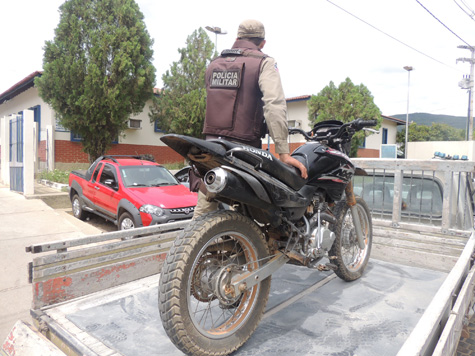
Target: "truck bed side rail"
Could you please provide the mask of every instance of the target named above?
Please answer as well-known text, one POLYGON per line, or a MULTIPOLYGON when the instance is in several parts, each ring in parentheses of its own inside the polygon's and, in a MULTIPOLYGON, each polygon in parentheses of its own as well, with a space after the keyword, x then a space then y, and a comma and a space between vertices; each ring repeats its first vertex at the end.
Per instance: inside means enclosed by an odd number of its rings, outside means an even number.
POLYGON ((469 309, 473 302, 475 275, 475 267, 473 267, 473 255, 475 247, 475 235, 473 232, 455 266, 451 271, 425 311, 418 323, 396 356, 448 356, 455 355, 463 326, 469 309))
POLYGON ((34 245, 27 247, 25 251, 33 253, 57 252, 34 258, 29 265, 29 279, 33 289, 33 309, 37 309, 69 300, 155 274, 158 274, 166 254, 177 234, 188 225, 189 221, 178 222, 103 234, 73 239, 34 245))

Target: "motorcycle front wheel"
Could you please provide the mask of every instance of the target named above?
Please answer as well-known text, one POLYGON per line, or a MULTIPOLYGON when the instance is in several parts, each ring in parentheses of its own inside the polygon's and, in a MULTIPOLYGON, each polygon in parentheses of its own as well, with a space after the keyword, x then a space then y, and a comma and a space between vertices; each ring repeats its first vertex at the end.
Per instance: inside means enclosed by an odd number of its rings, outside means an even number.
POLYGON ((346 281, 352 281, 361 277, 368 263, 371 251, 373 238, 372 227, 372 220, 370 210, 365 201, 360 197, 356 196, 356 205, 360 221, 365 245, 364 249, 360 248, 358 242, 350 207, 345 200, 338 202, 334 210, 334 214, 338 222, 331 226, 331 230, 335 233, 336 237, 332 247, 329 252, 331 262, 337 266, 335 272, 337 276, 346 281))
POLYGON ((218 211, 201 217, 193 221, 175 240, 162 267, 159 288, 159 311, 164 328, 174 345, 187 355, 226 355, 236 350, 246 342, 255 330, 263 314, 268 299, 271 281, 270 277, 237 295, 231 292, 226 287, 232 277, 256 269, 267 261, 269 254, 264 236, 256 224, 249 219, 234 211, 218 211))

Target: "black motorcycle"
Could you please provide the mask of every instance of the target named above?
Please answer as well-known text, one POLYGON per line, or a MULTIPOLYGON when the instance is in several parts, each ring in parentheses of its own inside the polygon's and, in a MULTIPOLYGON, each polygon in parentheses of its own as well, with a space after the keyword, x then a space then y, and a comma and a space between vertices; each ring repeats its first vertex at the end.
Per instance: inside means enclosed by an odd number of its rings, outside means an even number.
POLYGON ((172 134, 163 136, 162 141, 190 161, 202 176, 208 192, 207 197, 225 204, 232 208, 206 214, 194 220, 175 240, 162 267, 159 288, 159 309, 164 328, 173 343, 183 352, 190 355, 226 355, 236 350, 246 342, 255 330, 264 312, 269 295, 272 273, 287 263, 323 270, 332 270, 345 281, 353 281, 361 276, 368 262, 372 244, 372 222, 369 208, 362 198, 353 194, 352 176, 366 174, 363 170, 356 168, 347 155, 355 132, 367 127, 376 125, 376 121, 366 121, 359 119, 349 123, 331 120, 319 123, 309 132, 294 128, 289 129, 290 134, 302 134, 308 142, 293 151, 292 156, 304 164, 308 170, 308 179, 302 179, 298 170, 279 161, 268 151, 220 139, 207 141, 195 138, 172 134))

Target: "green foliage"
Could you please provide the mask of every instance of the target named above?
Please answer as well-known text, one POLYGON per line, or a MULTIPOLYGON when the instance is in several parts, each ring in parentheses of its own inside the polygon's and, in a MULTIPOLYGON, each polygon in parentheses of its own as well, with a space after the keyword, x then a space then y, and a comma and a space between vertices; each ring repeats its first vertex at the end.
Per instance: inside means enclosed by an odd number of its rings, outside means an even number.
MULTIPOLYGON (((317 96, 313 95, 308 103, 309 120, 312 125, 319 122, 329 120, 338 120, 346 123, 359 118, 366 120, 378 120, 378 127, 382 120, 381 113, 378 107, 374 104, 373 97, 367 87, 362 84, 358 85, 354 85, 350 79, 346 78, 337 88, 332 81, 317 96)), ((364 137, 364 132, 360 131, 354 135, 351 148, 350 156, 356 156, 357 149, 363 143, 364 137)))
POLYGON ((53 108, 60 118, 60 124, 66 128, 81 136, 83 140, 83 150, 88 154, 91 161, 105 153, 110 144, 127 128, 127 122, 130 116, 142 112, 145 102, 152 97, 155 80, 155 69, 151 62, 153 54, 151 47, 153 43, 145 27, 143 16, 134 0, 67 0, 60 8, 60 21, 55 31, 55 40, 46 42, 43 63, 44 73, 36 82, 40 96, 53 108))
MULTIPOLYGON (((415 123, 410 123, 409 126, 408 142, 437 141, 461 141, 465 140, 465 129, 457 129, 447 124, 434 123, 430 126, 423 125, 419 125, 415 123)), ((402 130, 397 133, 396 141, 399 143, 402 143, 402 149, 405 150, 405 135, 406 131, 405 126, 402 130)))
POLYGON ((201 137, 201 135, 206 109, 205 73, 212 56, 214 45, 204 30, 200 28, 187 38, 186 47, 178 50, 180 54, 180 60, 173 63, 171 67, 162 77, 164 85, 163 89, 159 96, 155 98, 151 110, 150 119, 157 122, 158 127, 166 132, 182 134, 197 137, 201 137))
POLYGON ((179 162, 167 163, 162 164, 164 167, 171 171, 172 170, 179 170, 185 167, 185 162, 183 161, 179 162))
POLYGON ((39 179, 42 179, 63 184, 68 184, 69 174, 71 172, 56 169, 52 171, 44 171, 39 174, 39 179))

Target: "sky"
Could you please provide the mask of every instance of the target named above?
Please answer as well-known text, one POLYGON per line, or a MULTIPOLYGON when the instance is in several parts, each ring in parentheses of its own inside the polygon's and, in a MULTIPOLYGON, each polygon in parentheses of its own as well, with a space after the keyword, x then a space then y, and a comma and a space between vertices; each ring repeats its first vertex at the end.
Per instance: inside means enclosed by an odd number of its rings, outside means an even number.
MULTIPOLYGON (((267 43, 262 51, 277 60, 286 98, 317 94, 332 81, 337 86, 348 77, 355 85, 363 84, 368 88, 383 115, 407 114, 409 102, 409 113, 422 112, 466 117, 468 113, 468 91, 459 87, 459 82, 470 73, 470 63, 456 60, 471 57, 471 51, 457 47, 475 45, 475 20, 469 16, 475 9, 475 0, 305 0, 295 1, 241 0, 235 3, 221 0, 186 0, 174 1, 152 0, 136 0, 143 14, 147 29, 154 42, 154 63, 157 79, 156 87, 161 88, 161 77, 179 57, 178 49, 185 47, 187 37, 200 27, 219 26, 228 34, 216 36, 208 31, 210 39, 217 42, 218 51, 231 47, 236 37, 239 22, 246 19, 256 19, 264 23, 267 43), (410 73, 405 70, 406 65, 414 68, 410 73)), ((36 70, 42 70, 43 52, 45 41, 54 39, 54 30, 59 22, 59 7, 65 0, 23 0, 0 2, 2 45, 0 60, 0 94, 36 70)))

